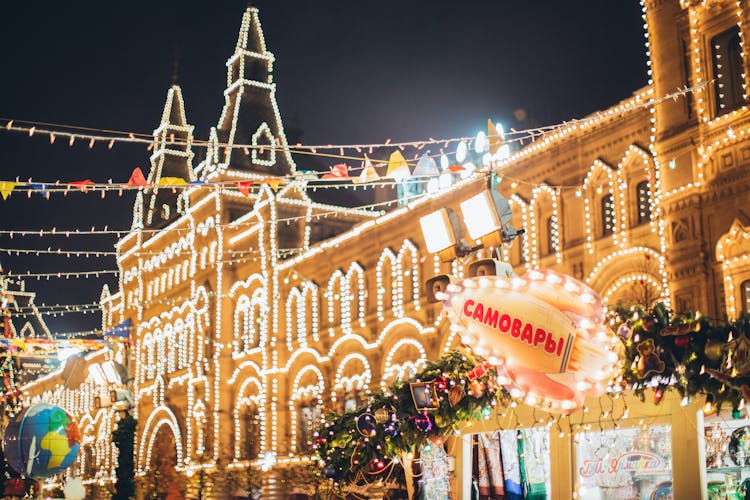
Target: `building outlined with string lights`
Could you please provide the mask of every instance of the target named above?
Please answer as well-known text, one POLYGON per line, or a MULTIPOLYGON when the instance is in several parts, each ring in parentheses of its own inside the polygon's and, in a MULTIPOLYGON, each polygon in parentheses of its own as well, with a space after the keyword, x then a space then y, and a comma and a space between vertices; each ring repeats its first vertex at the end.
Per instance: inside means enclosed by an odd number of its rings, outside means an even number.
MULTIPOLYGON (((314 201, 310 195, 311 182, 295 165, 276 103, 272 53, 266 47, 257 9, 249 7, 243 17, 237 44, 227 63, 226 100, 216 127, 211 129, 205 158, 195 166, 192 134, 179 86, 171 87, 154 137, 146 185, 137 194, 131 231, 116 244, 120 289, 102 292, 103 331, 130 320, 132 412, 139 422, 135 446, 137 475, 145 481, 154 465, 171 467, 182 480, 180 488, 189 496, 218 497, 227 486, 250 487, 242 471, 257 470, 254 482, 270 498, 314 491, 309 472, 315 427, 322 422, 324 409, 349 410, 392 381, 409 376, 457 342, 438 306, 425 301, 424 280, 438 274, 465 275, 460 261, 444 262, 428 252, 420 235, 419 219, 446 206, 458 210, 461 203, 485 190, 491 174, 499 181, 495 188, 510 202, 514 226, 526 232, 498 252, 518 273, 537 268, 554 268, 586 282, 611 304, 626 301, 647 304, 662 300, 680 311, 699 310, 710 317, 735 316, 750 309, 749 219, 744 209, 750 200, 750 148, 746 94, 749 58, 738 41, 747 41, 748 8, 738 2, 669 2, 643 2, 651 82, 615 106, 534 137, 531 144, 497 158, 490 140, 486 163, 447 162, 438 173, 451 179, 433 189, 414 189, 401 177, 398 190, 376 188, 376 198, 411 196, 383 212, 314 201), (175 189, 161 179, 181 179, 194 187, 175 189), (167 450, 171 464, 156 459, 167 450)), ((114 460, 109 450, 94 475, 103 488, 114 479, 114 460)), ((404 156, 422 155, 405 147, 404 156)), ((490 257, 484 249, 476 257, 490 257)))

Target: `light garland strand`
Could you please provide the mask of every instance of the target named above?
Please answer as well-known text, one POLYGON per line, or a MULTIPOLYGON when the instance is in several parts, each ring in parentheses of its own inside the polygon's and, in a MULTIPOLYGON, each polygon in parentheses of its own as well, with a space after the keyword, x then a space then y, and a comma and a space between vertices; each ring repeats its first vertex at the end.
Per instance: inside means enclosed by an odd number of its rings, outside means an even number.
MULTIPOLYGON (((57 136, 67 138, 71 147, 77 139, 88 142, 89 147, 93 148, 97 141, 106 144, 109 149, 117 142, 153 145, 154 139, 150 134, 81 127, 69 125, 49 124, 43 122, 27 121, 5 118, 0 118, 7 121, 0 130, 26 133, 31 137, 35 135, 44 135, 50 138, 50 143, 54 143, 57 136), (83 132, 73 132, 65 130, 54 130, 50 128, 41 128, 46 125, 73 130, 82 130, 83 132), (28 124, 28 126, 16 125, 16 123, 28 124)), ((511 130, 503 135, 514 135, 535 137, 573 125, 581 126, 589 122, 596 121, 614 114, 622 114, 641 108, 649 107, 669 99, 675 99, 701 89, 712 82, 703 82, 695 86, 682 88, 658 98, 653 98, 641 103, 611 112, 597 114, 552 125, 520 130, 511 130)), ((318 149, 325 150, 341 150, 343 157, 343 150, 350 149, 359 150, 379 148, 389 148, 422 147, 433 144, 442 144, 446 147, 451 143, 467 141, 471 144, 475 137, 454 137, 452 138, 436 139, 432 138, 415 141, 393 142, 389 139, 382 143, 304 145, 300 143, 293 146, 296 150, 316 153, 318 149)), ((264 149, 287 150, 291 153, 298 152, 288 148, 273 148, 269 145, 237 144, 218 143, 220 149, 264 149)), ((215 147, 216 144, 209 140, 196 140, 191 143, 198 147, 215 147)), ((185 142, 173 136, 171 143, 185 142)), ((521 140, 516 138, 511 140, 521 140)))

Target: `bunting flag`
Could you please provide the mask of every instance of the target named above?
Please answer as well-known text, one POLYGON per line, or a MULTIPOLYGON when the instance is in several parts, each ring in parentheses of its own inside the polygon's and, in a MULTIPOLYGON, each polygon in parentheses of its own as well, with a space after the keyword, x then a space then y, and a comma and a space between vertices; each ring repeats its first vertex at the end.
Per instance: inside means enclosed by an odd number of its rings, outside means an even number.
POLYGON ((386 178, 392 178, 397 181, 401 181, 407 178, 411 175, 407 162, 399 150, 395 150, 390 156, 386 174, 386 178))
POLYGON ((0 194, 5 201, 8 198, 13 190, 19 183, 7 181, 0 181, 0 194))
POLYGON ((364 165, 361 174, 357 177, 353 179, 353 182, 358 183, 365 183, 377 181, 380 177, 369 158, 365 157, 364 165))
POLYGON ((321 179, 348 179, 349 177, 348 171, 349 167, 345 164, 337 164, 330 167, 330 171, 322 176, 321 179))
POLYGON ((136 186, 141 187, 147 185, 146 179, 142 171, 138 166, 133 171, 127 183, 128 186, 136 186))
POLYGON ((76 181, 70 182, 69 185, 79 188, 82 192, 87 193, 88 191, 88 186, 94 184, 94 182, 89 179, 85 179, 87 180, 76 181))
POLYGON ((434 176, 439 174, 438 166, 437 165, 433 158, 432 158, 425 152, 421 157, 412 173, 412 176, 434 176))
POLYGON ((178 177, 162 177, 161 179, 160 177, 158 184, 161 185, 166 185, 170 186, 179 185, 185 185, 186 183, 187 182, 183 179, 178 177))
POLYGON ((249 195, 249 188, 253 185, 253 181, 235 181, 235 184, 240 192, 246 197, 250 196, 249 195))
POLYGON ((448 166, 448 171, 454 174, 462 172, 466 170, 466 169, 463 165, 454 164, 448 166))
POLYGON ((34 191, 38 191, 43 197, 47 197, 48 195, 47 184, 43 183, 28 183, 28 186, 32 188, 34 191))
POLYGON ((494 123, 488 118, 488 130, 487 135, 489 143, 489 152, 493 155, 497 153, 504 144, 504 139, 502 133, 502 128, 499 133, 494 123))
POLYGON ((318 180, 319 179, 318 175, 315 171, 309 170, 301 170, 303 171, 298 171, 295 177, 301 180, 312 181, 318 180))
POLYGON ((274 192, 277 192, 279 188, 283 181, 283 179, 267 179, 262 182, 263 184, 267 184, 274 192))

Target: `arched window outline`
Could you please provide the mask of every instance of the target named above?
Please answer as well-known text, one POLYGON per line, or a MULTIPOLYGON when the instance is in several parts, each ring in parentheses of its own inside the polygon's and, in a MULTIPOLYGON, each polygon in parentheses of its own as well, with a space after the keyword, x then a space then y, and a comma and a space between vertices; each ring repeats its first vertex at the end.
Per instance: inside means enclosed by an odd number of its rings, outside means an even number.
POLYGON ((344 357, 339 364, 334 380, 334 387, 332 393, 332 400, 339 410, 343 412, 354 410, 366 401, 369 391, 372 375, 369 363, 365 357, 359 353, 351 353, 344 357), (354 362, 361 364, 363 369, 359 372, 348 376, 344 374, 348 365, 354 362))
POLYGON ((601 229, 600 233, 602 237, 608 236, 614 234, 617 222, 616 217, 615 202, 613 193, 607 193, 601 196, 600 201, 601 229))
POLYGON ((741 291, 742 305, 742 312, 746 313, 750 313, 750 279, 742 282, 740 286, 741 291))
POLYGON ((393 294, 393 284, 395 280, 396 260, 396 255, 387 247, 382 253, 378 261, 376 268, 377 282, 377 316, 380 322, 385 320, 385 311, 392 310, 394 306, 392 298, 393 294))
POLYGON ((419 309, 420 284, 419 279, 419 258, 416 246, 410 240, 404 240, 397 257, 398 267, 396 274, 399 292, 393 306, 394 316, 399 317, 403 317, 405 313, 404 308, 407 301, 412 301, 416 309, 419 309))
POLYGON ((711 38, 711 50, 713 66, 714 90, 715 117, 721 116, 739 108, 745 104, 744 92, 744 72, 742 56, 742 42, 738 25, 733 27, 711 38))
POLYGON ((636 186, 636 204, 638 213, 637 214, 637 222, 639 225, 645 223, 650 222, 652 217, 651 210, 651 204, 650 183, 646 180, 642 180, 636 186))

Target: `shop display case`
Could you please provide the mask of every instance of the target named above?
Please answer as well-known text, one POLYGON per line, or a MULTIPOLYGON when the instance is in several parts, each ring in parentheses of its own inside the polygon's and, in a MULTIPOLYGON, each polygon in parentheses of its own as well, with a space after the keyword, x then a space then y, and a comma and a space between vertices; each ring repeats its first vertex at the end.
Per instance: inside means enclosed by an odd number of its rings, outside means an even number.
POLYGON ((577 490, 580 498, 591 500, 626 500, 634 499, 665 500, 673 498, 672 487, 672 468, 671 427, 667 425, 656 425, 652 426, 633 427, 599 431, 578 432, 573 439, 576 461, 577 490))
POLYGON ((704 426, 707 496, 709 500, 741 500, 750 499, 750 418, 733 418, 730 412, 725 411, 717 415, 712 415, 705 418, 704 426))

